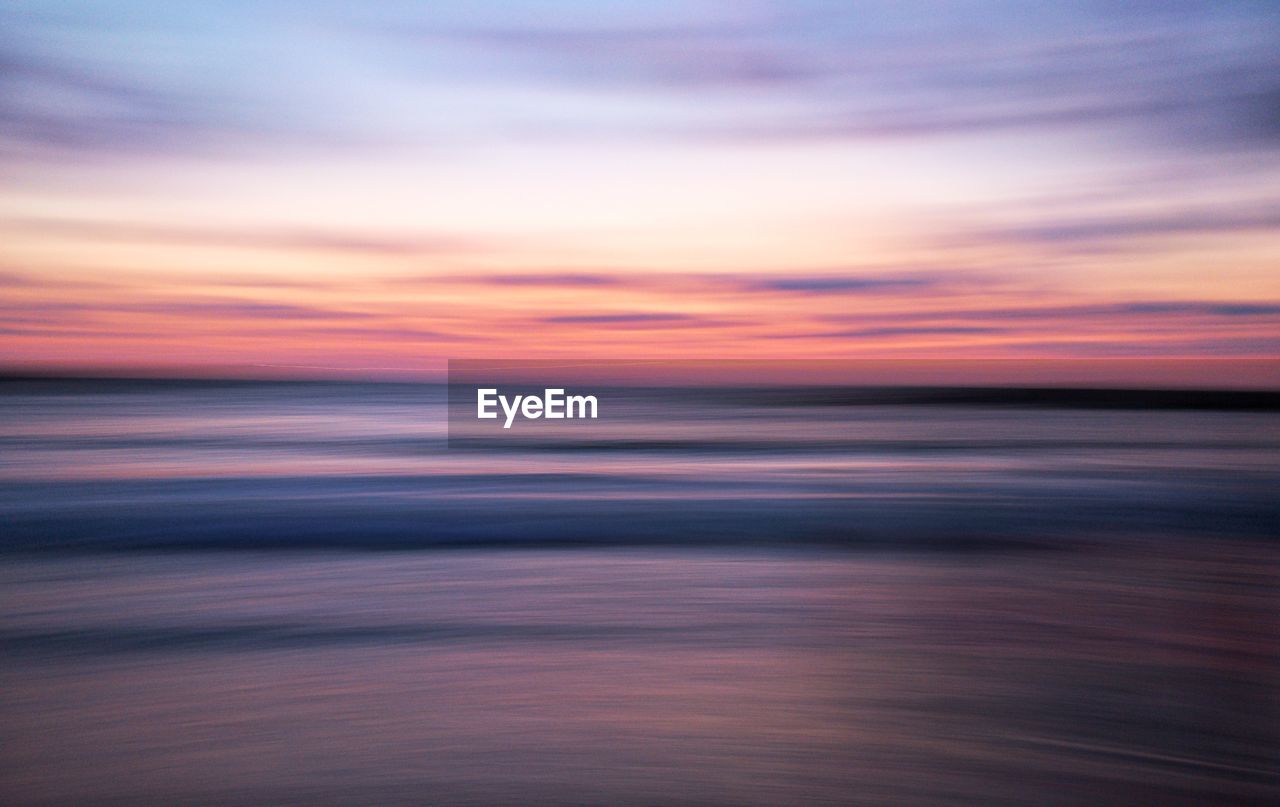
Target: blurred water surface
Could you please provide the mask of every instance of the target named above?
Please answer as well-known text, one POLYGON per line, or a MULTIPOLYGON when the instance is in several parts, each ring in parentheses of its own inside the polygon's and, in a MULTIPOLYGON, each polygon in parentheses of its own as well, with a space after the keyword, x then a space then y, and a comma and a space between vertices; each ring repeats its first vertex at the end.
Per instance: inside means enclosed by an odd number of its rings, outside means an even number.
POLYGON ((10 524, 1 546, 12 549, 416 547, 445 545, 652 544, 810 544, 962 547, 1143 537, 1273 537, 1280 514, 1280 414, 1273 408, 1221 411, 1164 407, 1110 409, 1002 403, 884 403, 875 397, 843 406, 780 393, 641 391, 604 399, 599 421, 526 422, 448 445, 444 389, 425 385, 46 381, 8 384, 0 398, 0 509, 10 524))
POLYGON ((441 391, 412 385, 263 385, 42 382, 10 385, 0 399, 0 516, 5 524, 0 572, 0 800, 7 804, 226 803, 686 804, 951 803, 1124 804, 1273 803, 1280 795, 1280 549, 1275 542, 1280 453, 1273 411, 1104 410, 996 405, 786 406, 658 400, 631 404, 615 425, 574 438, 446 451, 441 391))

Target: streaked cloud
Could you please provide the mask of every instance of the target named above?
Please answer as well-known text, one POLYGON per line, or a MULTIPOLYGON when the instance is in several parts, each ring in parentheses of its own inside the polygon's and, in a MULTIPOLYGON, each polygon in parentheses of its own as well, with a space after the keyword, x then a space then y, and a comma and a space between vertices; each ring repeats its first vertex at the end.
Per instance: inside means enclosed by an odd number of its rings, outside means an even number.
POLYGON ((1280 145, 1274 111, 1280 60, 1272 46, 1280 29, 1280 14, 1259 6, 1228 4, 1103 4, 1052 8, 1031 2, 915 6, 886 2, 842 6, 813 2, 712 6, 592 7, 579 3, 557 4, 475 4, 448 9, 400 4, 237 4, 214 11, 141 2, 118 2, 88 11, 68 3, 4 12, 5 27, 14 32, 0 56, 5 85, 0 112, 9 149, 128 153, 325 146, 373 149, 421 142, 461 144, 478 131, 500 138, 524 131, 595 134, 612 129, 642 137, 687 135, 728 139, 911 138, 1123 124, 1145 139, 1204 149, 1280 145), (551 114, 533 114, 521 100, 531 93, 560 100, 551 114), (71 47, 96 33, 132 50, 71 47), (467 109, 452 104, 445 87, 464 88, 476 101, 467 109), (354 107, 360 115, 337 115, 332 110, 354 107), (442 104, 459 115, 434 114, 442 104))
POLYGON ((148 302, 119 301, 81 302, 39 300, 33 301, 0 303, 0 317, 17 312, 40 312, 49 314, 104 313, 149 314, 179 317, 190 316, 233 318, 297 319, 345 319, 370 317, 369 313, 312 307, 282 303, 246 300, 197 300, 177 298, 148 302))
MULTIPOLYGON (((292 330, 288 334, 292 338, 304 337, 309 338, 319 337, 352 340, 370 340, 376 343, 384 343, 388 342, 447 343, 460 342, 465 343, 487 341, 488 337, 476 334, 456 333, 422 327, 372 327, 322 326, 308 325, 300 329, 292 330)), ((258 330, 253 333, 266 337, 278 337, 281 333, 277 330, 258 330)))
POLYGON ((900 275, 877 276, 873 275, 781 275, 756 279, 744 278, 733 281, 736 287, 744 290, 815 294, 823 294, 896 292, 941 286, 948 281, 939 277, 900 275))
MULTIPOLYGON (((1197 316, 1229 318, 1256 318, 1280 317, 1280 303, 1262 303, 1200 300, 1149 300, 1111 303, 997 308, 929 310, 885 315, 896 319, 945 318, 957 320, 1007 321, 1012 320, 1051 320, 1076 318, 1197 316)), ((827 321, 858 321, 866 318, 866 314, 849 315, 829 315, 822 318, 827 321)))
POLYGON ((47 219, 0 219, 0 231, 5 231, 63 237, 77 240, 220 248, 294 250, 397 256, 482 251, 486 247, 473 240, 449 235, 390 235, 326 229, 293 229, 269 226, 253 227, 182 226, 166 224, 47 219))
POLYGON ((503 286, 540 286, 589 288, 618 286, 629 282, 626 273, 620 272, 615 274, 593 273, 541 273, 488 275, 460 278, 455 279, 465 282, 503 286))
POLYGON ((615 313, 558 315, 539 318, 539 322, 552 325, 578 325, 628 328, 673 327, 703 327, 717 323, 716 321, 687 314, 659 312, 636 312, 632 313, 615 313))
POLYGON ((1003 333, 1006 329, 986 326, 924 326, 914 327, 904 326, 902 327, 880 327, 821 332, 814 334, 798 334, 800 338, 854 338, 858 339, 909 336, 948 336, 1003 333))
POLYGON ((1253 231, 1268 232, 1280 230, 1280 201, 1221 209, 1199 209, 1155 214, 1120 211, 1109 216, 1052 221, 995 229, 978 234, 978 239, 1017 241, 1033 243, 1063 244, 1071 246, 1101 242, 1126 241, 1153 237, 1222 234, 1253 231))

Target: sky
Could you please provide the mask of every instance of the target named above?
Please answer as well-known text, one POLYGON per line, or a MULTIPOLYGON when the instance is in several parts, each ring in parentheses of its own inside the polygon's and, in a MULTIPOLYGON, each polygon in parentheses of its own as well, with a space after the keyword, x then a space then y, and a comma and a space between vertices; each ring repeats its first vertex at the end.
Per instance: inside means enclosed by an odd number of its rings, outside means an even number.
POLYGON ((218 372, 229 368, 396 376, 435 372, 449 358, 919 359, 932 361, 1117 362, 1229 377, 1280 353, 1280 4, 1264 2, 911 3, 743 2, 49 2, 0 2, 0 365, 11 368, 218 372))

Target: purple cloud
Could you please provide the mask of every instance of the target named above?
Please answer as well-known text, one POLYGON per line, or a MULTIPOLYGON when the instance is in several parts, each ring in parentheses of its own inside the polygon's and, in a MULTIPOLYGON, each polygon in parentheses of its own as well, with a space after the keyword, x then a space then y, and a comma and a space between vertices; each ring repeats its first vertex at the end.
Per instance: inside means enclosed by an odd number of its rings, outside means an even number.
POLYGON ((697 321, 699 319, 689 315, 674 313, 622 313, 618 314, 566 315, 545 317, 538 321, 551 324, 601 324, 605 325, 618 324, 657 323, 680 323, 697 321))
POLYGON ((823 294, 828 293, 871 293, 890 292, 940 286, 943 282, 942 278, 932 276, 894 275, 883 276, 789 275, 780 275, 758 278, 746 278, 736 281, 736 285, 745 290, 823 294))

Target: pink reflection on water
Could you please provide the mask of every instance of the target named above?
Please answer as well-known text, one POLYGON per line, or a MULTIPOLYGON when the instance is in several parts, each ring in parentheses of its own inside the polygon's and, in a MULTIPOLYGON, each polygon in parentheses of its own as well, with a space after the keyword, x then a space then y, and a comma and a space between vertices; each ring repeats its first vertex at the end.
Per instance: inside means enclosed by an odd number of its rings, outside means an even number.
POLYGON ((1177 805, 1275 794, 1276 711, 1277 554, 1256 545, 1220 543, 1208 549, 1135 547, 1104 552, 946 558, 734 552, 474 552, 381 556, 195 555, 17 562, 2 571, 10 605, 0 623, 11 661, 3 670, 5 791, 14 801, 161 800, 507 803, 782 803, 1028 801, 1053 792, 1070 802, 1118 799, 1177 805))

